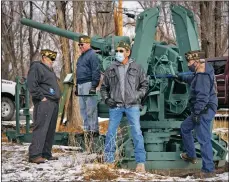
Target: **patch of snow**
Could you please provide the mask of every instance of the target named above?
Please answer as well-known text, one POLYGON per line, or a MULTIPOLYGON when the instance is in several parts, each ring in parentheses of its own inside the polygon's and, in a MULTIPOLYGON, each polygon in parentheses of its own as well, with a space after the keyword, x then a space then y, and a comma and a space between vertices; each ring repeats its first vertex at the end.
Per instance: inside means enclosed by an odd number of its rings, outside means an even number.
POLYGON ((109 118, 102 118, 98 117, 99 122, 101 122, 109 120, 109 118))
MULTIPOLYGON (((7 126, 16 126, 16 121, 1 121, 2 125, 7 126)), ((19 123, 20 121, 20 125, 25 126, 26 124, 26 120, 20 120, 19 123)), ((30 120, 30 124, 34 123, 32 122, 34 121, 30 120)))
MULTIPOLYGON (((80 181, 84 180, 84 169, 85 167, 91 170, 105 164, 99 164, 95 162, 96 154, 88 154, 84 152, 78 152, 78 147, 73 147, 54 145, 53 148, 56 149, 54 155, 55 156, 59 157, 59 160, 53 161, 47 161, 46 163, 40 164, 28 163, 28 150, 29 144, 18 144, 8 143, 2 142, 2 181, 80 181)), ((192 176, 188 176, 185 178, 165 176, 149 173, 144 174, 133 172, 129 170, 125 169, 117 169, 112 171, 116 174, 120 174, 120 176, 113 181, 172 181, 198 181, 192 176), (121 174, 128 174, 126 176, 121 174)), ((224 173, 223 174, 219 174, 214 178, 210 178, 204 180, 206 181, 227 181, 228 177, 228 173, 224 173)))

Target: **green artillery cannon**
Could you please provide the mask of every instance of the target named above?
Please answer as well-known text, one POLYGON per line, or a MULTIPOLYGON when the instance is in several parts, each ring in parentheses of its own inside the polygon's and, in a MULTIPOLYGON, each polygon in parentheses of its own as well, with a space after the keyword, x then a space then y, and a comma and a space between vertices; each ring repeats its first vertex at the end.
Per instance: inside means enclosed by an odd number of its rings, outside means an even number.
MULTIPOLYGON (((137 19, 135 31, 136 35, 132 49, 131 57, 135 59, 137 63, 141 64, 149 76, 149 90, 142 102, 144 103, 141 112, 141 127, 144 137, 145 148, 147 153, 146 166, 147 170, 154 169, 201 168, 201 163, 200 157, 197 164, 190 164, 181 160, 179 155, 182 150, 182 142, 180 134, 180 126, 182 121, 186 118, 189 113, 189 109, 187 106, 189 91, 187 85, 166 77, 154 75, 174 75, 180 73, 187 72, 188 70, 184 55, 187 51, 199 49, 198 37, 196 25, 193 13, 181 6, 171 5, 172 18, 174 23, 177 45, 169 45, 163 42, 158 42, 154 40, 156 29, 158 23, 159 9, 158 7, 145 10, 137 16, 137 19)), ((102 38, 95 35, 91 41, 92 48, 98 50, 97 54, 100 58, 104 69, 115 59, 111 49, 121 40, 129 42, 129 37, 123 36, 118 36, 102 38)), ((123 151, 122 166, 127 168, 134 169, 136 165, 135 163, 133 142, 126 126, 126 117, 122 122, 123 134, 126 134, 122 142, 117 144, 123 151)), ((65 30, 26 19, 22 19, 21 23, 28 26, 44 31, 68 38, 77 42, 80 34, 65 30)), ((214 154, 214 159, 216 166, 222 166, 225 162, 227 143, 215 134, 212 134, 212 143, 214 154)), ((109 118, 107 106, 99 99, 98 107, 99 117, 109 118)), ((200 156, 200 147, 196 140, 195 146, 199 158, 200 156)))

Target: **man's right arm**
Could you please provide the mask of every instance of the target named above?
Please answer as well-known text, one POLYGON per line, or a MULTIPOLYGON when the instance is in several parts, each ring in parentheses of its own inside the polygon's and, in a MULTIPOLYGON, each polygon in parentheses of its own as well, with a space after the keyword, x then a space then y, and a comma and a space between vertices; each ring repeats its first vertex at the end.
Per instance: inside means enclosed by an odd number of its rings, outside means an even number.
POLYGON ((32 96, 34 98, 38 100, 43 100, 45 97, 42 92, 39 85, 40 77, 37 67, 33 66, 32 66, 29 71, 27 78, 27 82, 30 93, 32 96))
POLYGON ((183 82, 188 83, 190 85, 194 77, 194 75, 180 75, 182 76, 178 76, 178 80, 182 81, 183 82))
POLYGON ((104 101, 108 98, 110 98, 109 94, 110 88, 108 76, 108 72, 106 70, 105 72, 102 85, 101 84, 101 89, 100 90, 102 98, 104 101))

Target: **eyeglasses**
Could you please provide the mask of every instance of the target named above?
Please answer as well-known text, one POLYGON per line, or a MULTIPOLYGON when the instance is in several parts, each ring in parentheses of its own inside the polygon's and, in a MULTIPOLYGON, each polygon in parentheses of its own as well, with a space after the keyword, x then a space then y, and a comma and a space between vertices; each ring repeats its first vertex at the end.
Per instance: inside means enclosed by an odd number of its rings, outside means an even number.
POLYGON ((85 45, 83 44, 78 44, 79 47, 85 45))
POLYGON ((115 50, 116 54, 118 52, 123 53, 125 51, 123 50, 115 50))

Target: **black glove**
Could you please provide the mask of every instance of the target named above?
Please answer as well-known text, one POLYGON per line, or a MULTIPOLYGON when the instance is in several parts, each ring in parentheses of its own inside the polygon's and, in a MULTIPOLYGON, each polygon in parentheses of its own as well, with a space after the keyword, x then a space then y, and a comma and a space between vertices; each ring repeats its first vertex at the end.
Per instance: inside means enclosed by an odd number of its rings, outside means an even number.
POLYGON ((179 81, 182 81, 182 76, 178 74, 176 74, 176 76, 175 74, 173 78, 179 81))
POLYGON ((111 98, 107 98, 105 101, 105 105, 106 104, 110 107, 116 107, 117 106, 116 102, 112 99, 111 98))
POLYGON ((200 124, 200 115, 193 114, 192 119, 193 122, 197 124, 200 124))
POLYGON ((78 96, 78 87, 76 85, 75 91, 75 95, 78 96))
POLYGON ((96 93, 96 88, 95 87, 91 87, 90 91, 89 89, 89 94, 93 94, 94 96, 96 93))

